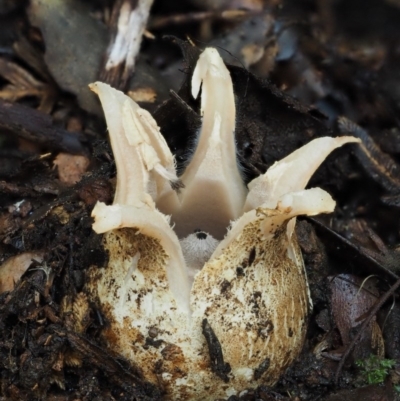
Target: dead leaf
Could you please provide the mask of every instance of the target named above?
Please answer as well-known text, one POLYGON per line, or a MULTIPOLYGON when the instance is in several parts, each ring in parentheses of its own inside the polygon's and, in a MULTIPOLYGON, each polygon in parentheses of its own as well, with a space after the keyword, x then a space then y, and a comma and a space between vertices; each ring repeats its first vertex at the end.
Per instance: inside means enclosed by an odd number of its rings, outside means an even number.
POLYGON ((7 259, 0 267, 0 293, 13 290, 15 285, 31 264, 33 259, 34 260, 42 263, 44 252, 27 252, 7 259))
MULTIPOLYGON (((344 347, 349 344, 371 309, 374 305, 379 297, 379 293, 376 286, 376 281, 372 278, 364 280, 356 276, 348 274, 342 274, 330 279, 331 301, 332 314, 336 325, 339 331, 344 347)), ((363 334, 355 351, 355 359, 360 359, 364 356, 368 356, 373 350, 380 356, 384 356, 384 345, 381 331, 374 316, 372 321, 363 334)))
POLYGON ((54 103, 53 96, 53 90, 49 85, 38 80, 26 70, 15 63, 4 58, 0 58, 0 76, 10 83, 3 86, 0 91, 0 99, 12 102, 15 102, 22 98, 30 96, 39 98, 40 100, 39 110, 49 113, 52 109, 54 103))

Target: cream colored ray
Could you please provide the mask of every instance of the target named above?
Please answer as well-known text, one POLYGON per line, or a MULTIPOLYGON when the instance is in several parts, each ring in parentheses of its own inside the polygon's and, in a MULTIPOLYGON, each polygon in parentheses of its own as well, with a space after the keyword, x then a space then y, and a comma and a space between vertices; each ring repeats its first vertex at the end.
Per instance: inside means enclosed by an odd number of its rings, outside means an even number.
POLYGON ((98 95, 102 103, 103 109, 106 110, 105 115, 112 148, 117 169, 117 182, 114 203, 126 205, 133 205, 142 202, 149 202, 148 196, 146 192, 149 173, 144 167, 140 159, 137 148, 130 146, 123 124, 123 113, 122 106, 127 98, 122 92, 118 91, 103 83, 98 82, 90 85, 90 89, 98 95), (133 180, 133 173, 135 176, 133 180))
POLYGON ((119 204, 132 205, 139 201, 149 201, 138 198, 150 195, 156 203, 162 199, 164 203, 171 204, 170 208, 174 209, 178 207, 179 201, 175 192, 171 187, 171 183, 178 182, 175 169, 175 160, 167 144, 151 114, 137 105, 133 100, 106 84, 98 82, 89 86, 99 97, 105 110, 111 110, 105 114, 114 155, 118 155, 115 159, 118 171, 116 192, 114 202, 119 204))
MULTIPOLYGON (((266 238, 270 238, 279 226, 288 220, 300 215, 315 215, 323 213, 331 213, 334 209, 335 203, 331 196, 325 191, 319 188, 313 188, 283 195, 277 202, 277 208, 270 208, 267 203, 263 203, 259 208, 253 209, 245 213, 236 221, 232 225, 227 235, 218 246, 210 259, 211 260, 219 256, 230 243, 240 236, 241 233, 246 226, 257 220, 263 221, 260 225, 260 234, 266 238), (265 214, 265 219, 260 220, 259 213, 265 214)), ((290 237, 287 243, 289 246, 290 237)))
POLYGON ((262 205, 271 208, 275 208, 280 197, 288 193, 305 189, 306 185, 313 174, 330 153, 335 149, 342 146, 347 143, 359 143, 359 139, 352 137, 347 136, 334 138, 326 137, 315 139, 274 164, 268 169, 266 173, 253 180, 248 186, 249 190, 243 211, 248 211, 262 205))
POLYGON ((190 234, 196 229, 201 229, 221 240, 226 233, 226 228, 231 220, 238 218, 247 192, 238 168, 236 158, 236 149, 234 133, 235 127, 235 102, 231 77, 229 72, 218 53, 216 49, 208 48, 200 56, 193 74, 192 83, 192 96, 197 97, 201 88, 201 109, 203 117, 202 125, 195 151, 181 178, 185 186, 180 195, 181 207, 173 217, 178 235, 184 237, 190 234))
MULTIPOLYGON (((168 155, 169 151, 163 138, 157 132, 152 121, 151 115, 138 107, 131 99, 107 85, 99 82, 90 86, 99 96, 104 108, 111 142, 117 169, 117 186, 113 204, 108 206, 99 201, 91 213, 95 220, 92 228, 98 233, 103 233, 127 227, 136 229, 142 234, 158 240, 168 256, 166 272, 170 288, 178 302, 186 312, 190 314, 189 305, 190 284, 187 270, 177 236, 169 224, 169 218, 157 210, 149 192, 152 175, 157 164, 162 174, 173 164, 173 158, 168 155), (153 125, 153 129, 149 130, 143 123, 148 127, 153 125)), ((160 176, 154 179, 169 184, 169 176, 160 175, 156 173, 160 176)))

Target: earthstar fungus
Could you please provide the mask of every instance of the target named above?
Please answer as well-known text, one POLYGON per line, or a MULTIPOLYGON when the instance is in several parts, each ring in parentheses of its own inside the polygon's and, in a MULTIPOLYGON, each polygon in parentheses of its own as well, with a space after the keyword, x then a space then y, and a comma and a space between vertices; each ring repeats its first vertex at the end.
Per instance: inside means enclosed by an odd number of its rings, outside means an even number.
POLYGON ((192 77, 192 95, 197 98, 201 88, 202 126, 194 153, 181 177, 177 177, 174 158, 151 115, 122 93, 100 82, 90 85, 100 98, 105 114, 117 168, 117 184, 113 206, 98 202, 92 214, 95 219, 93 229, 98 233, 104 233, 104 245, 109 253, 108 265, 103 269, 91 269, 88 290, 93 300, 98 302, 109 323, 103 334, 111 350, 125 358, 141 370, 147 380, 162 388, 169 400, 203 400, 227 397, 261 383, 273 385, 302 349, 311 304, 303 260, 293 231, 296 216, 332 212, 336 205, 331 196, 320 188, 305 189, 310 177, 330 152, 346 143, 359 141, 353 137, 321 138, 312 141, 275 164, 265 173, 245 187, 237 164, 234 134, 235 124, 235 106, 232 82, 229 72, 215 49, 208 48, 200 56, 192 77), (209 349, 214 340, 218 349, 209 349))

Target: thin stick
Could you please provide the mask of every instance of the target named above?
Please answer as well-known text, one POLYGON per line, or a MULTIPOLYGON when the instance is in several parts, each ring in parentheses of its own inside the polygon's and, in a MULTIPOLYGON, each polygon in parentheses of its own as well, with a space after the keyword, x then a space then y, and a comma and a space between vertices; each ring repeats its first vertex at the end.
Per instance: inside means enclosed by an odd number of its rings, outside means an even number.
POLYGON ((48 148, 48 149, 62 151, 73 154, 88 154, 88 148, 84 145, 87 140, 83 134, 78 132, 70 132, 54 124, 52 118, 48 115, 44 113, 26 106, 16 103, 5 102, 0 100, 0 129, 48 148))
POLYGON ((111 19, 111 24, 113 32, 104 65, 100 74, 100 80, 104 82, 108 83, 112 86, 122 90, 125 90, 135 68, 136 59, 139 53, 143 34, 145 30, 153 0, 117 0, 114 6, 111 19))
POLYGON ((213 11, 191 12, 183 14, 177 14, 160 17, 152 18, 147 26, 149 30, 161 29, 167 26, 174 25, 189 24, 187 23, 197 22, 210 19, 229 20, 233 20, 242 19, 251 16, 260 14, 260 11, 232 10, 225 10, 221 11, 219 10, 217 11, 213 11))

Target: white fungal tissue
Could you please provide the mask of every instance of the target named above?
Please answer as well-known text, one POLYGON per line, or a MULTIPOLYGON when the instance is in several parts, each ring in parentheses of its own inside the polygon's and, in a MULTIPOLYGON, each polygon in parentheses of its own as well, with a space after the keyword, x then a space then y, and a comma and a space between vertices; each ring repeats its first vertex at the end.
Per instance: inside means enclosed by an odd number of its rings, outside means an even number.
POLYGON ((91 85, 91 89, 98 94, 104 109, 117 168, 117 182, 114 202, 110 207, 99 201, 92 212, 95 222, 92 228, 98 233, 104 233, 104 245, 110 255, 106 268, 91 268, 87 290, 91 299, 99 305, 108 322, 102 334, 111 351, 126 359, 140 371, 145 379, 160 387, 168 400, 208 400, 227 397, 259 384, 274 385, 280 376, 299 354, 302 348, 311 304, 303 261, 294 232, 296 216, 333 212, 335 204, 331 196, 320 188, 305 189, 310 177, 331 151, 347 143, 359 141, 352 137, 318 138, 277 162, 264 174, 252 181, 246 188, 237 165, 234 133, 235 127, 235 106, 232 82, 229 72, 215 49, 208 48, 200 56, 192 76, 192 96, 198 98, 201 89, 202 126, 196 149, 182 176, 177 178, 174 158, 151 115, 122 93, 100 82, 91 85), (179 180, 185 185, 179 191, 173 190, 179 180))

